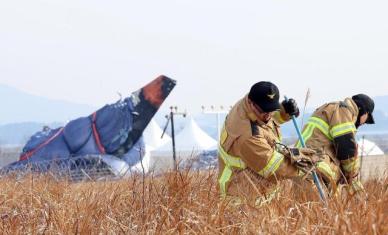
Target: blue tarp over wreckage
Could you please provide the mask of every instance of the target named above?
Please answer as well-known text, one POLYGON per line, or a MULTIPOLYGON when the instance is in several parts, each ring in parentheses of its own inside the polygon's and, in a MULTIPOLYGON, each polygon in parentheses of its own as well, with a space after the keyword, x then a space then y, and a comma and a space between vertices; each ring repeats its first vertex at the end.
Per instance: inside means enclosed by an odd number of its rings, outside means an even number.
POLYGON ((97 173, 103 169, 107 170, 116 175, 124 173, 118 172, 126 169, 139 162, 144 154, 144 144, 142 138, 142 133, 163 102, 177 83, 175 81, 165 76, 160 76, 142 88, 136 91, 129 97, 110 105, 106 105, 92 114, 86 117, 82 117, 71 121, 64 126, 56 129, 51 129, 47 128, 33 135, 24 147, 19 161, 10 164, 1 169, 2 173, 18 172, 23 171, 44 172, 50 171, 61 174, 66 174, 72 171, 86 172, 92 169, 97 173), (126 162, 121 160, 125 156, 126 162))

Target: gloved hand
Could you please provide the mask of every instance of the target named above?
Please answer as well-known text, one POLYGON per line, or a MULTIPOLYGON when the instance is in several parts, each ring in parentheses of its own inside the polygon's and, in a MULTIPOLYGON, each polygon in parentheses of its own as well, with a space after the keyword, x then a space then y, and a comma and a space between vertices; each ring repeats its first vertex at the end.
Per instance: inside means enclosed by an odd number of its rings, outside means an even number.
POLYGON ((365 192, 363 185, 360 180, 356 179, 354 179, 350 182, 349 183, 346 188, 347 190, 350 195, 355 195, 353 194, 365 192))
POLYGON ((296 167, 304 172, 308 172, 320 159, 317 155, 315 151, 309 148, 289 148, 290 156, 291 163, 295 165, 296 167))
POLYGON ((298 117, 300 113, 299 110, 298 106, 295 100, 291 98, 287 101, 285 100, 281 103, 284 108, 285 112, 291 116, 291 115, 295 115, 293 116, 298 117))
POLYGON ((360 172, 360 158, 357 156, 344 160, 340 160, 340 164, 343 174, 345 182, 343 183, 349 183, 353 181, 358 175, 360 172))

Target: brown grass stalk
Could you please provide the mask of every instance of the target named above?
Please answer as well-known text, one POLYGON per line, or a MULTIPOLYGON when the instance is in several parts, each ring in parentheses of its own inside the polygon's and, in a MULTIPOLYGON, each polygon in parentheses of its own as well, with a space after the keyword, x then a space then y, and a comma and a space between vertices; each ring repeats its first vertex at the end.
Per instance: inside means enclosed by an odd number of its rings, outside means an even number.
POLYGON ((51 175, 43 176, 35 175, 18 179, 11 177, 0 179, 0 231, 5 234, 178 234, 318 234, 388 234, 388 200, 387 179, 372 179, 364 183, 368 196, 329 198, 327 209, 320 203, 315 190, 306 189, 311 184, 297 184, 293 182, 285 182, 278 198, 258 208, 247 204, 235 206, 219 198, 216 181, 218 174, 214 171, 175 171, 158 176, 150 175, 136 175, 126 180, 99 182, 86 182, 72 183, 55 179, 51 175))

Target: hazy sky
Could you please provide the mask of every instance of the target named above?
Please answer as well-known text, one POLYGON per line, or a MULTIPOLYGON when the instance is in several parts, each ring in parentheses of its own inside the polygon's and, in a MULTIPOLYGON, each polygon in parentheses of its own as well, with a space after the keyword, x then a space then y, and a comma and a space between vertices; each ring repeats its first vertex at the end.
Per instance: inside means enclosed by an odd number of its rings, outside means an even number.
POLYGON ((175 0, 136 1, 126 0, 107 1, 103 0, 1 0, 0 5, 0 82, 41 96, 89 104, 97 106, 115 101, 118 97, 116 91, 126 94, 140 87, 161 73, 177 80, 178 84, 165 106, 175 104, 192 112, 200 111, 200 105, 231 105, 248 91, 251 85, 257 81, 268 80, 278 85, 282 94, 296 98, 299 103, 303 103, 306 90, 310 87, 312 96, 308 106, 312 107, 330 100, 337 100, 353 94, 362 92, 375 96, 388 94, 388 1, 296 1, 283 1, 175 0))

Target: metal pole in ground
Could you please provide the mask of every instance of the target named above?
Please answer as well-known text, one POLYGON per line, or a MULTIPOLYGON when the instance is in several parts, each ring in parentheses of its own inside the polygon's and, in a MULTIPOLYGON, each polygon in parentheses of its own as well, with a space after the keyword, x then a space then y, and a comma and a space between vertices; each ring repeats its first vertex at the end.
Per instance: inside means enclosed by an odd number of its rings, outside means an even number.
POLYGON ((177 112, 177 107, 175 106, 176 107, 171 106, 170 109, 171 110, 169 114, 169 115, 164 116, 167 118, 167 122, 163 130, 163 132, 161 138, 162 138, 167 128, 170 121, 171 121, 171 132, 172 144, 173 160, 174 170, 178 170, 178 166, 176 156, 176 150, 175 135, 174 116, 175 115, 181 115, 185 118, 187 114, 186 110, 185 112, 177 112), (175 108, 175 112, 174 110, 175 108))
MULTIPOLYGON (((319 192, 320 197, 326 206, 327 204, 326 197, 317 174, 315 170, 313 170, 312 173, 314 182, 316 185, 319 192)), ((302 147, 306 147, 305 142, 302 135, 300 131, 294 115, 291 115, 292 120, 298 136, 299 140, 301 143, 302 147)), ((285 95, 285 100, 288 101, 288 99, 285 95)))

